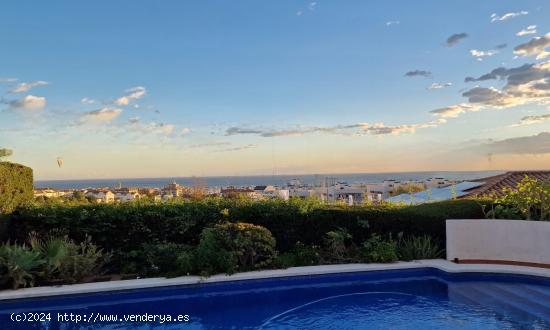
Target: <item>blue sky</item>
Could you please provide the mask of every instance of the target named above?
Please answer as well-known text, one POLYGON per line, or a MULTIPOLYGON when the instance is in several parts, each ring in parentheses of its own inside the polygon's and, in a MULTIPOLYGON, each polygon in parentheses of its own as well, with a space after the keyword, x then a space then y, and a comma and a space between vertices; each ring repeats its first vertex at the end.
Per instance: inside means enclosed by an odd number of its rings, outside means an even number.
POLYGON ((0 147, 14 149, 11 159, 32 166, 38 179, 295 173, 542 168, 550 167, 550 55, 550 4, 546 1, 315 1, 98 1, 7 1, 0 4, 0 99, 0 147), (497 68, 504 68, 489 78, 477 79, 497 68), (55 163, 57 156, 66 160, 61 169, 55 163))

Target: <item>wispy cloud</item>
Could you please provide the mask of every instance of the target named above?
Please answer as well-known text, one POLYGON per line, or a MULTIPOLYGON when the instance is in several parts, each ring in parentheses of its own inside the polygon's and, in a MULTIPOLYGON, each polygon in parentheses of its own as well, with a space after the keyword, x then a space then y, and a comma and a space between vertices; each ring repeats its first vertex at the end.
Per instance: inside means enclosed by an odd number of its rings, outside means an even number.
POLYGON ((543 59, 549 56, 550 52, 546 51, 546 48, 550 47, 550 33, 548 33, 544 36, 540 37, 535 37, 526 43, 518 45, 514 49, 514 54, 521 56, 536 56, 536 59, 543 59))
POLYGON ((428 85, 427 90, 432 90, 441 89, 452 86, 452 83, 448 82, 446 83, 432 83, 429 87, 428 85))
POLYGON ((526 116, 520 119, 520 122, 516 124, 512 125, 512 127, 528 126, 529 125, 540 124, 550 120, 550 114, 545 114, 547 115, 538 115, 526 116))
POLYGON ((181 136, 185 136, 191 133, 192 130, 189 128, 185 127, 180 129, 179 134, 181 136))
POLYGON ((117 108, 105 107, 100 109, 83 113, 78 121, 78 124, 97 123, 109 123, 120 115, 124 110, 117 108))
POLYGON ((139 86, 125 90, 126 95, 123 96, 116 99, 114 103, 119 106, 126 106, 130 104, 130 102, 137 100, 141 98, 146 95, 146 91, 145 87, 139 86))
POLYGON ((248 145, 233 147, 234 148, 229 148, 217 150, 214 152, 226 152, 239 151, 256 148, 260 146, 256 144, 246 144, 248 145))
POLYGON ((430 71, 424 70, 420 70, 416 69, 418 70, 413 70, 409 71, 404 74, 405 77, 415 77, 419 76, 427 78, 431 77, 432 73, 430 71))
POLYGON ((524 15, 528 15, 528 12, 526 11, 520 11, 518 12, 512 12, 506 13, 502 15, 497 15, 499 14, 494 13, 490 16, 491 20, 492 23, 501 21, 505 21, 515 17, 524 15))
POLYGON ((479 60, 485 57, 489 57, 499 53, 498 52, 497 50, 488 50, 484 51, 480 50, 472 49, 470 51, 471 56, 478 58, 479 60))
POLYGON ((225 136, 242 135, 257 135, 263 137, 301 136, 300 135, 316 133, 323 134, 341 134, 370 135, 397 135, 405 133, 414 133, 419 129, 436 127, 447 122, 443 119, 438 119, 427 123, 415 124, 387 125, 383 123, 361 123, 345 125, 304 127, 300 127, 281 129, 255 129, 235 127, 231 127, 226 130, 225 136))
POLYGON ((8 90, 9 93, 23 93, 27 92, 33 88, 35 87, 48 85, 49 83, 48 81, 39 81, 23 82, 13 87, 8 90))
POLYGON ((227 146, 232 144, 231 142, 225 141, 213 141, 215 142, 210 142, 197 144, 193 144, 188 147, 190 148, 207 148, 212 147, 227 146))
POLYGON ((17 81, 18 80, 17 78, 9 77, 0 77, 0 83, 12 83, 17 81))
POLYGON ((454 46, 469 36, 468 34, 463 32, 464 33, 460 33, 454 34, 448 37, 446 41, 447 45, 447 46, 451 47, 454 46))
POLYGON ((501 140, 489 141, 472 147, 473 150, 480 152, 484 154, 490 153, 495 154, 517 154, 521 155, 532 154, 546 154, 550 153, 550 132, 542 132, 536 135, 510 138, 501 140))
POLYGON ((481 107, 473 105, 466 103, 460 103, 462 104, 453 105, 429 111, 433 114, 443 118, 454 118, 458 117, 462 113, 479 111, 481 107))
POLYGON ((80 100, 80 102, 83 104, 94 104, 95 102, 95 100, 87 97, 85 97, 80 100))
POLYGON ((392 20, 394 21, 388 21, 386 22, 386 26, 398 25, 400 24, 400 21, 396 20, 392 20))
POLYGON ((535 25, 531 25, 524 29, 523 29, 516 33, 516 36, 523 36, 532 34, 536 34, 537 32, 536 28, 538 27, 535 25))

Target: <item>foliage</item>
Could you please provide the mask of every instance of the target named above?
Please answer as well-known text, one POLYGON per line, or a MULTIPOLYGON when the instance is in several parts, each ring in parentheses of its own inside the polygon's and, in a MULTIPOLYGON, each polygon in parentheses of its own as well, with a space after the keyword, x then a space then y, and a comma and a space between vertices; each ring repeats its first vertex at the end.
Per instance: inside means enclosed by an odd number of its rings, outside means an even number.
POLYGON ((505 196, 493 198, 481 206, 486 218, 501 219, 514 219, 541 220, 550 221, 550 182, 546 182, 525 176, 517 185, 514 189, 506 188, 503 191, 505 196), (487 210, 489 204, 491 210, 487 210))
POLYGON ((374 233, 370 238, 365 241, 360 248, 359 252, 361 261, 370 263, 371 262, 378 262, 380 263, 393 262, 398 260, 397 247, 397 243, 390 237, 386 240, 382 238, 383 237, 374 233))
POLYGON ((35 281, 35 277, 40 273, 41 267, 45 262, 41 257, 39 252, 35 251, 24 245, 19 245, 7 243, 0 246, 0 280, 5 284, 11 285, 12 289, 16 289, 22 287, 34 286, 35 281))
POLYGON ((429 236, 425 235, 421 236, 413 236, 400 240, 398 247, 399 257, 400 260, 410 261, 411 260, 431 259, 435 259, 440 258, 444 256, 444 250, 440 249, 438 244, 429 236))
POLYGON ((412 194, 418 192, 424 191, 426 189, 425 188, 424 184, 420 183, 415 183, 411 182, 404 185, 398 186, 391 194, 392 196, 396 196, 402 194, 412 194))
POLYGON ((193 262, 191 255, 188 253, 189 249, 188 247, 174 243, 165 243, 153 244, 147 243, 142 246, 142 254, 145 258, 145 275, 160 275, 175 276, 181 273, 185 274, 191 271, 191 267, 190 266, 193 262), (183 263, 189 263, 189 265, 183 265, 183 263), (185 257, 189 257, 187 261, 185 257))
POLYGON ((346 229, 340 227, 335 230, 327 232, 325 240, 328 254, 329 258, 335 261, 342 261, 346 255, 347 249, 351 242, 352 236, 346 229))
POLYGON ((299 266, 305 266, 318 265, 321 261, 321 251, 319 246, 315 245, 306 245, 300 242, 297 242, 294 248, 289 252, 283 253, 277 256, 273 263, 276 268, 285 268, 299 266))
POLYGON ((6 162, 0 162, 0 215, 9 213, 19 206, 25 204, 33 199, 33 173, 31 168, 22 165, 6 162))
POLYGON ((67 246, 68 250, 66 258, 64 259, 59 268, 59 278, 69 283, 75 283, 80 282, 86 278, 89 277, 100 274, 101 269, 108 256, 104 254, 102 249, 99 249, 96 245, 92 243, 91 239, 88 235, 82 243, 76 243, 71 240, 67 246))
POLYGON ((243 271, 261 268, 269 266, 272 262, 276 254, 275 246, 276 242, 269 230, 263 227, 247 223, 238 222, 236 223, 227 223, 219 224, 213 227, 204 229, 200 242, 197 248, 197 260, 202 264, 200 269, 208 274, 223 272, 228 273, 232 273, 236 271, 243 271))
POLYGON ((11 156, 13 153, 14 152, 10 149, 2 148, 0 148, 0 158, 7 157, 11 156))
POLYGON ((30 233, 28 241, 30 246, 33 251, 36 251, 45 262, 43 273, 40 275, 45 279, 51 279, 57 276, 62 265, 68 258, 70 241, 65 237, 61 238, 55 237, 50 237, 45 240, 40 239, 36 233, 30 233))

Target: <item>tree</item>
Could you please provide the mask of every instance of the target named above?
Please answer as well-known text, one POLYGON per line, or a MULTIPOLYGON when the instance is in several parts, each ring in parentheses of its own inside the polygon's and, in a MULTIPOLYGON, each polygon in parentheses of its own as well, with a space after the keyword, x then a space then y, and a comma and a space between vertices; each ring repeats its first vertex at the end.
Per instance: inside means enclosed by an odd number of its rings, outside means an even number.
POLYGON ((4 157, 8 157, 12 155, 13 153, 14 152, 10 149, 2 148, 0 148, 0 159, 4 157))

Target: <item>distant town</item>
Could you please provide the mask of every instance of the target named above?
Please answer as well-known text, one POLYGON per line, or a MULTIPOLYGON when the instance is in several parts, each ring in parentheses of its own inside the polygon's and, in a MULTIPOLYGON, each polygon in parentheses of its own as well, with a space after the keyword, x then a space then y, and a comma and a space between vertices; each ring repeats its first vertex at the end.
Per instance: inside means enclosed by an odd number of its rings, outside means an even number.
POLYGON ((92 202, 103 203, 129 202, 145 198, 155 201, 166 201, 178 198, 224 197, 229 198, 244 197, 258 200, 275 198, 286 200, 293 198, 315 198, 328 203, 344 203, 348 205, 358 205, 366 203, 395 202, 401 202, 413 204, 458 198, 473 194, 488 182, 492 182, 498 176, 469 181, 452 180, 441 177, 437 177, 419 181, 401 181, 389 179, 374 183, 353 183, 341 182, 335 177, 326 177, 318 178, 314 184, 305 184, 299 179, 292 179, 283 186, 271 185, 208 187, 206 183, 200 179, 196 179, 191 185, 185 186, 173 181, 162 187, 125 187, 120 184, 116 187, 77 189, 63 189, 43 188, 34 190, 34 197, 39 198, 85 198, 92 202))

